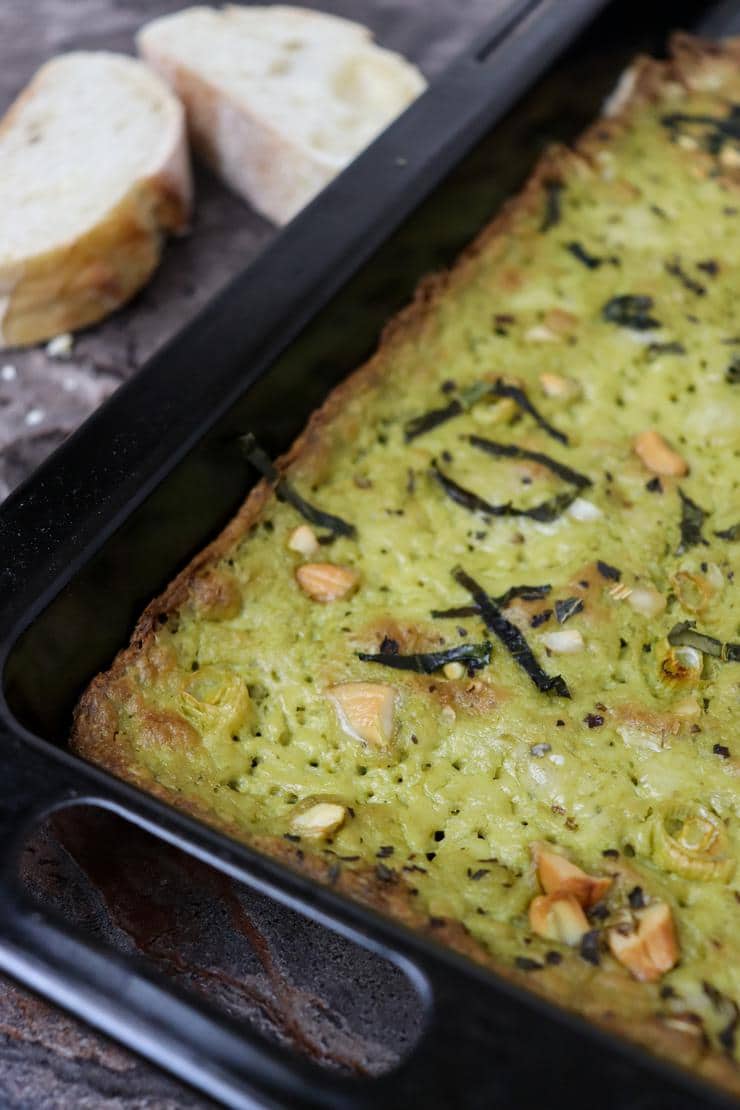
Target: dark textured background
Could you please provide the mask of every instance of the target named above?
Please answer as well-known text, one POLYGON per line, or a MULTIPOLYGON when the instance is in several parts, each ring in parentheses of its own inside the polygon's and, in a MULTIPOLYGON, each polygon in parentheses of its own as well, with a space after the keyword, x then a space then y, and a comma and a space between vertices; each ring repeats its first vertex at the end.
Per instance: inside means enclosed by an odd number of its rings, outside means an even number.
MULTIPOLYGON (((376 960, 262 900, 238 891, 204 869, 127 828, 124 836, 111 818, 80 812, 40 834, 26 851, 25 874, 32 889, 98 937, 145 958, 182 983, 208 993, 231 1012, 257 1022, 266 1032, 330 1065, 358 1072, 383 1070, 413 1036, 417 1018, 413 995, 398 974, 378 967, 376 960)), ((170 244, 154 281, 126 308, 107 321, 77 337, 71 357, 54 361, 41 349, 0 353, 0 500, 98 404, 271 240, 274 229, 205 173, 198 172, 196 212, 190 234, 170 244)), ((0 1106, 23 1108, 146 1108, 157 1110, 203 1106, 205 1101, 0 977, 0 1106)), ((133 51, 133 31, 146 19, 184 5, 165 0, 0 0, 0 114, 43 61, 59 52, 77 48, 133 51)), ((406 53, 431 79, 508 0, 321 0, 322 8, 368 23, 383 44, 406 53)))

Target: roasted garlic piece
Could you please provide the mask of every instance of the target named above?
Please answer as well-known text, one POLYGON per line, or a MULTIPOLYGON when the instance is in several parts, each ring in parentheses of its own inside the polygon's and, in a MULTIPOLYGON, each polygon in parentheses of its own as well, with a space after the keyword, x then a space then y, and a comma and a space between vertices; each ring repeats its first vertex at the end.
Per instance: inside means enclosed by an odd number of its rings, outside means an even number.
POLYGON ((723 577, 720 568, 715 564, 709 564, 707 568, 708 574, 696 573, 682 569, 672 575, 670 581, 677 598, 683 609, 692 614, 701 614, 723 587, 723 577))
POLYGON ((578 945, 584 935, 591 927, 580 903, 572 893, 558 892, 552 894, 536 896, 529 906, 529 920, 532 931, 543 938, 573 946, 578 945))
POLYGON ((730 853, 727 836, 720 820, 706 808, 699 806, 695 808, 674 809, 658 817, 653 824, 651 834, 653 858, 659 867, 691 880, 728 882, 733 876, 736 862, 730 853))
POLYGON ((332 801, 315 801, 295 814, 291 823, 293 833, 301 836, 319 839, 329 836, 338 830, 345 822, 347 815, 347 810, 345 806, 332 801))
POLYGON ((664 902, 654 902, 646 908, 635 913, 634 920, 615 926, 608 930, 608 943, 613 956, 627 968, 636 979, 643 982, 654 982, 676 965, 680 952, 670 907, 664 902))
POLYGON ((660 664, 660 677, 666 682, 678 685, 692 685, 699 681, 702 675, 704 664, 703 654, 696 649, 689 646, 669 646, 660 664))
POLYGON ((315 554, 319 549, 319 542, 313 529, 308 524, 302 524, 293 529, 289 536, 287 545, 289 549, 305 557, 309 557, 315 554))
POLYGON ((235 575, 224 567, 213 567, 200 573, 193 578, 191 586, 192 597, 198 616, 208 621, 218 621, 231 619, 239 613, 242 605, 241 591, 235 575))
POLYGON ((649 429, 637 435, 633 441, 633 449, 648 470, 657 475, 680 477, 688 474, 689 468, 687 463, 666 441, 655 429, 649 429))
POLYGON ((302 591, 314 600, 324 603, 332 602, 343 598, 354 592, 359 583, 359 573, 352 568, 329 563, 307 563, 296 568, 295 577, 302 591))
POLYGON ((580 393, 581 389, 580 384, 572 379, 550 372, 542 372, 539 377, 540 385, 544 394, 549 397, 563 400, 576 398, 580 393))
POLYGON ((598 877, 589 875, 563 856, 543 845, 538 845, 533 849, 539 880, 546 894, 571 894, 583 908, 588 908, 602 899, 611 887, 613 881, 612 877, 598 877))
POLYGON ((326 693, 334 705, 342 730, 354 739, 358 739, 375 748, 386 748, 392 738, 394 726, 395 688, 386 684, 359 682, 349 682, 330 687, 326 693))
POLYGON ((233 734, 246 724, 250 724, 254 716, 254 708, 245 681, 241 676, 226 668, 213 665, 204 667, 189 675, 182 688, 181 701, 183 715, 201 732, 206 732, 215 727, 233 734))

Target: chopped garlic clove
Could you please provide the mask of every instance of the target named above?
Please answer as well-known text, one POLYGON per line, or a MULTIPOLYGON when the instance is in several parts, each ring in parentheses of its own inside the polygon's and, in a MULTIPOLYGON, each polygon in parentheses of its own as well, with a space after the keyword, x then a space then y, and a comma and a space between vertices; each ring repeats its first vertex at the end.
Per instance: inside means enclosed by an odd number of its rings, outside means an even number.
POLYGON ((671 911, 665 902, 655 902, 636 915, 637 927, 625 932, 621 925, 610 929, 608 935, 610 949, 615 958, 626 967, 637 980, 644 982, 654 982, 677 964, 680 953, 671 911))
POLYGON ((633 610, 643 616, 650 618, 656 616, 666 608, 666 598, 654 588, 649 586, 636 586, 631 589, 627 602, 633 610))
POLYGON ((674 647, 669 647, 660 664, 660 677, 666 682, 677 685, 690 685, 698 682, 702 675, 704 664, 704 658, 701 652, 690 646, 683 645, 674 647))
POLYGON ((527 341, 534 342, 559 342, 561 338, 555 331, 543 324, 533 326, 526 331, 524 337, 527 341))
POLYGON ((540 385, 545 395, 552 398, 565 399, 569 399, 574 398, 580 394, 581 389, 579 383, 573 380, 557 374, 548 372, 542 372, 539 377, 540 385))
POLYGON ((331 687, 326 693, 334 705, 343 731, 354 739, 359 739, 375 748, 383 748, 388 745, 392 737, 394 726, 395 688, 386 684, 357 682, 350 682, 331 687))
MULTIPOLYGON (((709 576, 681 569, 671 576, 671 584, 683 609, 692 614, 699 614, 703 612, 713 599, 718 591, 718 587, 714 584, 717 575, 709 576)), ((721 573, 715 564, 711 564, 720 574, 720 590, 723 584, 721 573)))
POLYGON ((534 852, 539 880, 546 894, 571 894, 582 907, 588 908, 603 898, 611 887, 613 880, 607 876, 599 877, 590 875, 562 855, 542 845, 535 845, 534 852))
POLYGON ((288 548, 306 557, 313 555, 319 550, 319 543, 314 531, 309 525, 304 524, 296 527, 291 533, 288 540, 288 548))
POLYGON ((651 836, 654 862, 665 871, 672 872, 690 880, 729 882, 734 873, 736 865, 725 830, 720 819, 708 809, 701 806, 692 809, 671 808, 653 820, 651 836))
POLYGON ((580 522, 584 522, 593 521, 599 519, 603 516, 602 510, 592 502, 587 499, 578 497, 571 504, 568 509, 569 515, 580 522))
POLYGON ((481 424, 492 425, 507 423, 511 421, 518 411, 516 403, 512 398, 504 398, 495 403, 481 404, 474 407, 471 412, 473 420, 481 424))
POLYGON ((648 470, 658 475, 679 477, 687 474, 689 470, 688 464, 677 452, 673 450, 661 435, 652 428, 637 435, 633 442, 633 449, 648 470))
POLYGON ((576 629, 564 629, 544 633, 541 638, 543 645, 555 654, 571 654, 579 652, 584 649, 585 643, 580 631, 576 629))
POLYGON ((345 597, 354 591, 359 583, 359 574, 351 568, 328 563, 314 563, 303 565, 297 568, 295 575, 298 583, 303 592, 313 599, 325 603, 331 602, 345 597))
POLYGON ((294 816, 291 825, 293 831, 296 835, 318 838, 329 836, 340 828, 346 819, 347 811, 345 807, 336 803, 326 802, 318 802, 294 816))
POLYGON ((45 351, 50 358, 64 360, 71 356, 74 341, 71 333, 62 333, 52 338, 46 345, 45 351))
POLYGON ((556 892, 552 894, 535 897, 529 907, 529 921, 533 932, 546 939, 574 946, 578 945, 584 934, 590 930, 590 925, 581 905, 572 894, 556 892))
POLYGON ((720 591, 724 588, 725 582, 724 575, 719 565, 711 561, 707 566, 706 576, 709 583, 716 592, 720 591))
POLYGON ((720 162, 724 167, 734 169, 740 168, 740 151, 730 146, 723 146, 722 150, 719 156, 720 162))

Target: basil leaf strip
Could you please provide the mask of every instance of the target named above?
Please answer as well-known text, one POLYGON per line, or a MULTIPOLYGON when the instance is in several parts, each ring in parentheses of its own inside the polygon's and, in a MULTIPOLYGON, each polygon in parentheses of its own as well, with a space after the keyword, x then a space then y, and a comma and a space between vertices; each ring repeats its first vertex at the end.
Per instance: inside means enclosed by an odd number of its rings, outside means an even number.
POLYGON ((364 662, 380 664, 399 670, 407 670, 424 674, 431 674, 450 663, 457 662, 464 663, 469 673, 473 673, 488 665, 491 657, 492 647, 490 641, 484 641, 478 644, 470 643, 458 645, 452 648, 433 652, 404 655, 395 652, 357 653, 359 659, 364 662))
POLYGON ((506 619, 493 599, 486 592, 479 583, 458 566, 452 570, 452 577, 470 594, 480 610, 481 615, 487 627, 494 633, 511 655, 514 660, 526 673, 540 691, 546 693, 551 692, 560 697, 571 698, 570 692, 564 679, 560 675, 550 676, 541 667, 522 633, 513 623, 506 619))
POLYGON ((576 498, 578 491, 574 490, 559 494, 530 508, 523 509, 512 506, 510 502, 495 505, 487 501, 474 492, 460 485, 443 472, 434 460, 431 472, 451 500, 472 512, 479 512, 490 517, 524 517, 546 523, 556 520, 570 505, 576 498))
POLYGON ((260 446, 251 432, 239 438, 242 449, 246 457, 265 479, 273 484, 277 498, 290 504, 308 521, 318 527, 325 528, 333 534, 355 537, 357 533, 355 526, 339 517, 324 511, 310 504, 298 493, 285 477, 281 476, 267 454, 260 446))
POLYGON ((683 621, 673 626, 667 637, 669 643, 673 646, 689 646, 705 654, 719 659, 723 661, 740 662, 740 643, 723 642, 697 630, 693 621, 683 621))
POLYGON ((706 545, 707 543, 702 534, 703 525, 708 513, 686 495, 679 486, 678 491, 681 502, 680 541, 676 554, 681 554, 693 547, 701 544, 706 545))
POLYGON ((591 479, 587 476, 556 460, 541 452, 526 449, 514 444, 505 444, 475 435, 471 435, 467 437, 471 445, 484 452, 494 457, 521 459, 532 461, 541 465, 565 481, 579 489, 584 489, 592 485, 591 479))

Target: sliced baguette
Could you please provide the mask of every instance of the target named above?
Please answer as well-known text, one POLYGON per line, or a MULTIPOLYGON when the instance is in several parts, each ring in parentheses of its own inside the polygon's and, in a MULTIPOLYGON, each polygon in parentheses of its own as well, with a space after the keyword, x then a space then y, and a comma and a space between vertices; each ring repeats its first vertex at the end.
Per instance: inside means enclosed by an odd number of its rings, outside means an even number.
POLYGON ((370 31, 357 23, 312 10, 277 5, 270 7, 191 8, 144 25, 136 40, 140 54, 168 80, 185 105, 193 146, 234 190, 275 223, 284 224, 426 87, 422 74, 399 55, 373 45, 370 31))
POLYGON ((191 201, 191 183, 183 109, 166 84, 137 59, 105 52, 77 52, 58 57, 42 67, 0 122, 0 347, 32 344, 95 322, 122 304, 146 282, 160 259, 164 231, 177 231, 187 224, 191 201))

